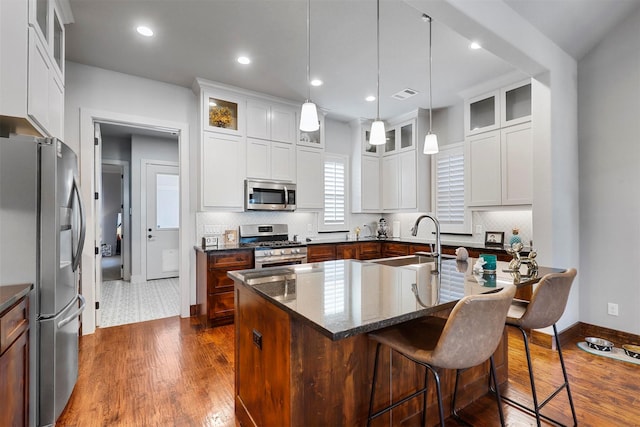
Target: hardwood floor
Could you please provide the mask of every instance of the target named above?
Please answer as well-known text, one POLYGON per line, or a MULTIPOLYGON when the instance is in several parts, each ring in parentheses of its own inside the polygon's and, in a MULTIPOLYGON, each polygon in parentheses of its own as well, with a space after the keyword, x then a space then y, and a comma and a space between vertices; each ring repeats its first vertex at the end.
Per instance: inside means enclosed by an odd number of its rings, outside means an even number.
MULTIPOLYGON (((58 421, 58 426, 235 426, 233 357, 234 325, 205 329, 192 320, 173 317, 153 321, 100 329, 93 335, 81 337, 79 379, 69 403, 58 421)), ((578 349, 575 339, 563 348, 580 426, 640 426, 640 406, 636 402, 640 391, 639 373, 640 366, 593 355, 578 349)), ((528 379, 522 343, 517 331, 509 330, 510 381, 504 392, 511 396, 528 396, 528 379)), ((538 387, 541 396, 553 388, 561 374, 556 351, 533 345, 532 352, 538 387)), ((487 396, 462 411, 463 417, 478 427, 500 425, 496 405, 492 397, 487 396)), ((571 416, 565 392, 544 407, 543 413, 570 425, 571 416)), ((506 421, 509 426, 535 426, 535 419, 504 403, 506 421)), ((454 420, 449 419, 446 426, 458 426, 454 420)))

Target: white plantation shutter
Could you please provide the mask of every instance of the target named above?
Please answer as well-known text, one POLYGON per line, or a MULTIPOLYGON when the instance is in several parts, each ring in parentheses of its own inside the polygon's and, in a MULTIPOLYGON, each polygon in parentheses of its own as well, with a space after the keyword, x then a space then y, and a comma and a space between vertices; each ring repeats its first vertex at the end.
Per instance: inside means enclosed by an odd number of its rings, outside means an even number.
POLYGON ((347 198, 346 187, 346 170, 347 158, 343 156, 339 156, 327 154, 325 157, 324 168, 324 212, 321 230, 325 231, 342 230, 347 230, 346 215, 347 198))
POLYGON ((464 183, 465 172, 464 145, 462 143, 442 146, 439 153, 435 155, 435 205, 436 215, 441 224, 443 232, 456 233, 467 233, 471 232, 470 216, 468 211, 465 207, 465 181, 464 183))

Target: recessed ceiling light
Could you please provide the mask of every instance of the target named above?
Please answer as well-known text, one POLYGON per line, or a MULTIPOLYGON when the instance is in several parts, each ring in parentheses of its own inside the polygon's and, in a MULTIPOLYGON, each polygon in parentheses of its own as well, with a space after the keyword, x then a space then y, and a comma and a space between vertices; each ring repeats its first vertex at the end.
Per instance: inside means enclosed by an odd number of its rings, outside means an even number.
POLYGON ((368 102, 372 102, 376 100, 376 97, 372 95, 370 95, 365 98, 365 100, 368 102))
POLYGON ((245 65, 247 65, 251 63, 251 59, 245 56, 241 56, 237 58, 238 63, 245 65))
POLYGON ((145 26, 138 26, 136 29, 136 31, 140 34, 144 36, 149 37, 153 36, 154 33, 153 32, 149 27, 145 26))
POLYGON ((473 41, 469 46, 470 49, 474 50, 481 49, 481 45, 477 42, 473 41))
POLYGON ((314 79, 310 82, 312 86, 321 86, 323 83, 323 81, 319 79, 314 79))

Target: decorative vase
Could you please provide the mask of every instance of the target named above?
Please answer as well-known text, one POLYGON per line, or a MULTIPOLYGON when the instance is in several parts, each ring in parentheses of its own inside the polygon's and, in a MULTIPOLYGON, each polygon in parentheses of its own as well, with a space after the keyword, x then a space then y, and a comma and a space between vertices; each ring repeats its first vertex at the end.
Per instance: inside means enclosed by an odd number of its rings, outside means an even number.
POLYGON ((519 235, 519 229, 517 228, 515 228, 511 230, 513 235, 512 235, 509 242, 510 246, 511 246, 516 243, 521 243, 522 241, 521 237, 519 235))

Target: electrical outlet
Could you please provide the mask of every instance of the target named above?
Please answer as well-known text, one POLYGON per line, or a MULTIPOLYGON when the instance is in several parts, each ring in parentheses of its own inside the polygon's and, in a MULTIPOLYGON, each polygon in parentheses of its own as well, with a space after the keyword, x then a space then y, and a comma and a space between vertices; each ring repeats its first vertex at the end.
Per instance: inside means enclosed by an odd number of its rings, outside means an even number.
POLYGON ((481 224, 477 224, 479 225, 476 225, 475 230, 476 234, 481 234, 483 231, 483 226, 481 224))
POLYGON ((204 225, 204 234, 208 235, 215 234, 215 226, 213 225, 204 225))
POLYGON ((257 346, 261 351, 262 347, 262 336, 259 332, 254 329, 252 332, 253 334, 253 344, 257 346))
POLYGON ((612 316, 618 316, 618 304, 612 303, 608 303, 608 314, 612 316))

